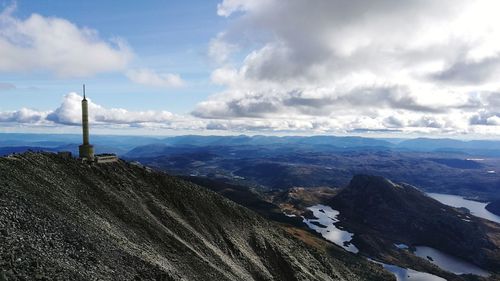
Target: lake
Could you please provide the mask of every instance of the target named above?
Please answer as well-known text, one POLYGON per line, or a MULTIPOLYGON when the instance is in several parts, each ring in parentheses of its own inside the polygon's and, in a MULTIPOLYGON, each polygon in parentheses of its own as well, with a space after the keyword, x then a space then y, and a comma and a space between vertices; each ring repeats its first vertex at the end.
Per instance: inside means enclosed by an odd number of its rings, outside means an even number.
POLYGON ((495 223, 500 223, 500 217, 492 213, 485 209, 487 203, 484 203, 466 199, 460 196, 454 195, 434 193, 427 193, 430 197, 446 205, 459 208, 462 207, 466 208, 470 211, 472 215, 492 221, 497 222, 495 223))
POLYGON ((339 229, 334 225, 339 221, 336 216, 340 215, 338 211, 331 208, 331 207, 319 204, 306 208, 314 213, 312 214, 318 219, 309 219, 303 218, 303 222, 310 228, 321 234, 323 238, 338 245, 342 247, 348 251, 354 253, 358 253, 359 251, 350 241, 352 240, 353 234, 347 231, 339 229))
MULTIPOLYGON (((306 208, 311 211, 316 219, 309 219, 303 218, 303 222, 310 228, 321 234, 323 238, 340 246, 352 253, 357 253, 360 251, 350 242, 354 234, 336 227, 335 223, 339 222, 338 218, 339 212, 328 206, 319 204, 306 208)), ((414 254, 429 261, 444 270, 457 274, 465 274, 469 273, 481 276, 489 276, 488 272, 472 264, 427 246, 417 246, 414 254)), ((459 196, 433 193, 429 193, 428 195, 444 204, 455 207, 464 207, 470 210, 473 215, 494 221, 500 223, 500 217, 496 216, 485 209, 486 203, 479 202, 465 199, 459 196)), ((396 276, 398 281, 443 281, 443 278, 430 274, 379 262, 376 262, 382 265, 396 276)), ((395 246, 402 250, 408 249, 408 246, 403 244, 396 244, 395 246)))
POLYGON ((380 264, 388 271, 392 273, 396 276, 397 281, 446 281, 446 279, 427 273, 416 271, 412 269, 403 268, 398 266, 387 264, 369 259, 376 263, 380 264))
POLYGON ((472 274, 486 277, 490 275, 488 272, 470 263, 454 257, 438 250, 430 247, 424 246, 417 246, 414 254, 420 257, 425 259, 443 269, 458 275, 463 274, 472 274), (430 257, 431 259, 427 258, 430 257))

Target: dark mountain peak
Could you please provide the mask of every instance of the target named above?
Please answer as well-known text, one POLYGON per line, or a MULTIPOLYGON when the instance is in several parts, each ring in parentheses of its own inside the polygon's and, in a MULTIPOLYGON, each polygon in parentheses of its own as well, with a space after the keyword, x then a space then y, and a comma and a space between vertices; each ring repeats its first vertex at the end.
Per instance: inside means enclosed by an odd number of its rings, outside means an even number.
POLYGON ((411 210, 425 201, 432 200, 431 204, 436 202, 414 187, 406 184, 396 184, 390 180, 380 176, 359 174, 353 177, 348 185, 334 199, 337 204, 348 205, 352 205, 352 203, 367 210, 372 208, 389 212, 389 210, 397 212, 406 212, 411 210))
POLYGON ((397 221, 402 220, 406 221, 413 220, 429 220, 426 216, 433 216, 436 220, 449 217, 452 220, 462 220, 461 212, 449 206, 443 204, 432 198, 414 186, 404 183, 395 183, 385 177, 360 174, 353 177, 348 185, 344 188, 333 198, 331 202, 334 206, 344 210, 344 213, 351 213, 368 220, 372 216, 382 217, 389 220, 394 217, 397 221))
POLYGON ((406 241, 410 244, 417 245, 426 245, 465 259, 473 263, 489 266, 500 264, 500 258, 494 252, 499 246, 496 242, 489 238, 487 225, 481 220, 448 206, 444 205, 428 196, 413 186, 405 184, 396 184, 382 177, 365 175, 357 175, 351 180, 350 184, 330 200, 329 205, 340 212, 341 220, 348 221, 353 232, 358 233, 377 232, 381 236, 391 241, 406 241))
POLYGON ((356 174, 351 180, 347 188, 350 189, 354 189, 369 192, 376 190, 385 189, 389 189, 400 188, 400 187, 384 177, 371 175, 361 174, 356 174))

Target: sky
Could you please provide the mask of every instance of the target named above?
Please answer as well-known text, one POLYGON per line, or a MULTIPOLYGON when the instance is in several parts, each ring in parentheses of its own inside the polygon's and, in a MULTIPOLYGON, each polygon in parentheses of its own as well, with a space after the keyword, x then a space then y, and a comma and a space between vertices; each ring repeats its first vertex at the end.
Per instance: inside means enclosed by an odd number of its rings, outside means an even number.
POLYGON ((182 134, 282 134, 307 135, 327 134, 408 137, 417 136, 500 139, 500 19, 497 15, 500 5, 497 0, 374 0, 370 1, 354 0, 271 0, 119 1, 0 0, 0 132, 74 133, 80 131, 82 84, 86 84, 92 132, 103 134, 177 135, 182 134))

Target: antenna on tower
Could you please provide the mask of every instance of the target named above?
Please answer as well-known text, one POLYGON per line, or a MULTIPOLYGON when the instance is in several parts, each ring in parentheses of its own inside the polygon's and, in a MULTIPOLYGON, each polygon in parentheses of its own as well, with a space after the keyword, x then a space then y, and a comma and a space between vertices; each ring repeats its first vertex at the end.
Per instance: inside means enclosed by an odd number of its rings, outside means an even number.
POLYGON ((85 84, 83 84, 83 98, 86 99, 85 94, 85 84))

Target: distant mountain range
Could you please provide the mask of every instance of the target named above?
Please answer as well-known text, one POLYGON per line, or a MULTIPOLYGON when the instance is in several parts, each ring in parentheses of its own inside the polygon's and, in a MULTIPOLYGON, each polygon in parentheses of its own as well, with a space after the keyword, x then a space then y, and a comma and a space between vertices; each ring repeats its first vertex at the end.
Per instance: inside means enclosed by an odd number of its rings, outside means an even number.
POLYGON ((270 189, 286 189, 294 187, 340 187, 348 184, 352 176, 359 173, 377 175, 408 183, 430 192, 453 194, 476 198, 488 201, 500 198, 498 191, 500 184, 500 157, 471 154, 465 152, 441 151, 427 152, 423 151, 397 150, 385 147, 363 147, 341 148, 327 145, 293 144, 274 144, 264 145, 226 145, 198 146, 154 144, 137 147, 122 157, 138 161, 146 165, 175 174, 201 176, 217 179, 224 179, 234 183, 270 189))
MULTIPOLYGON (((125 155, 133 156, 146 148, 159 152, 170 147, 186 146, 191 147, 226 146, 262 146, 266 145, 283 146, 291 146, 298 145, 315 147, 319 150, 326 149, 334 150, 365 149, 389 149, 399 151, 437 152, 452 152, 468 154, 479 156, 500 156, 500 141, 490 140, 473 140, 467 141, 451 139, 439 139, 427 138, 405 139, 370 138, 351 136, 312 136, 308 137, 300 136, 248 136, 244 135, 234 136, 207 136, 191 135, 167 137, 130 136, 91 135, 91 141, 97 147, 102 146, 106 148, 108 152, 113 152, 125 155)), ((30 146, 37 147, 61 148, 68 145, 78 145, 81 141, 81 136, 76 134, 34 134, 0 133, 0 147, 30 146)))
MULTIPOLYGON (((203 176, 215 179, 225 179, 235 183, 271 189, 283 189, 300 186, 307 187, 327 186, 332 187, 345 186, 355 174, 362 173, 382 176, 414 185, 427 191, 454 194, 490 201, 500 199, 498 188, 500 184, 500 141, 477 140, 473 141, 422 138, 414 139, 380 139, 357 137, 317 136, 306 137, 292 136, 281 137, 273 136, 201 136, 191 135, 170 137, 114 136, 97 135, 90 137, 97 153, 116 153, 125 159, 132 160, 175 174, 203 176)), ((76 156, 80 135, 4 134, 0 134, 0 155, 23 152, 30 149, 34 151, 72 151, 76 156)))

